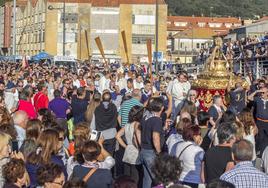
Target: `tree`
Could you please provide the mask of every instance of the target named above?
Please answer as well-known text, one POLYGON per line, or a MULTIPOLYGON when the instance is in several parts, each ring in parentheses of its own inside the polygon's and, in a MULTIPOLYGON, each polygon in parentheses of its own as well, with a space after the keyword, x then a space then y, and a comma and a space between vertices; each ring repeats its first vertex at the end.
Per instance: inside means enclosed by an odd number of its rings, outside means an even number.
POLYGON ((169 14, 171 15, 190 16, 194 15, 199 16, 203 15, 206 16, 232 16, 244 18, 253 18, 257 15, 262 16, 268 12, 268 5, 267 0, 211 0, 166 0, 169 10, 169 14))

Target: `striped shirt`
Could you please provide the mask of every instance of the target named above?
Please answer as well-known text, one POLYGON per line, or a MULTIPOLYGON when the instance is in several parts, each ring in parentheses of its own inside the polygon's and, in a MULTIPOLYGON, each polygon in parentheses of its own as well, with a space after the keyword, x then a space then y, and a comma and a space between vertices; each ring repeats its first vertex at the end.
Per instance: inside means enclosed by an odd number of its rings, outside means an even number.
POLYGON ((123 103, 120 108, 119 112, 119 116, 121 116, 121 126, 124 127, 128 122, 128 116, 131 109, 133 107, 137 105, 139 106, 143 106, 141 102, 134 98, 132 98, 124 102, 123 103))
POLYGON ((235 185, 236 188, 267 188, 268 186, 268 175, 260 171, 254 167, 251 161, 242 161, 244 162, 239 162, 233 169, 223 174, 220 178, 222 180, 224 180, 231 183, 235 185))

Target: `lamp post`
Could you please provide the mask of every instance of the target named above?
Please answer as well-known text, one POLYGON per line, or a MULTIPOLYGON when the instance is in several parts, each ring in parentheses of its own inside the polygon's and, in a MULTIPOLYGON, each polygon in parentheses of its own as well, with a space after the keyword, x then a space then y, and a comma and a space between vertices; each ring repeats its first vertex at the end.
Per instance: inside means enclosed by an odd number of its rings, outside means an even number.
POLYGON ((65 4, 66 4, 65 0, 63 2, 63 7, 61 8, 55 8, 51 5, 48 6, 48 9, 51 10, 63 10, 63 21, 62 19, 63 23, 63 56, 65 56, 65 52, 66 36, 66 21, 65 16, 66 8, 65 4))
POLYGON ((13 0, 13 44, 12 53, 14 57, 14 63, 16 60, 16 0, 13 0))

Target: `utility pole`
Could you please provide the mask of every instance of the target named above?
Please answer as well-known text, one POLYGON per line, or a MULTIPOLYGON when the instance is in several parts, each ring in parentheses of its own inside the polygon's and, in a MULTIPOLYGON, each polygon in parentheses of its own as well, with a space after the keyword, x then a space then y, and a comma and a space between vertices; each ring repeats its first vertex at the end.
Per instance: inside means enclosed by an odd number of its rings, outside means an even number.
POLYGON ((16 0, 13 0, 13 44, 12 53, 14 57, 14 63, 16 60, 16 0))
POLYGON ((155 51, 156 55, 155 60, 155 71, 157 75, 158 72, 158 38, 159 32, 158 28, 159 24, 159 5, 158 0, 156 0, 156 12, 155 17, 156 15, 155 20, 155 51))
POLYGON ((63 5, 63 56, 65 56, 65 50, 66 36, 66 10, 65 3, 66 5, 66 0, 64 0, 63 5))

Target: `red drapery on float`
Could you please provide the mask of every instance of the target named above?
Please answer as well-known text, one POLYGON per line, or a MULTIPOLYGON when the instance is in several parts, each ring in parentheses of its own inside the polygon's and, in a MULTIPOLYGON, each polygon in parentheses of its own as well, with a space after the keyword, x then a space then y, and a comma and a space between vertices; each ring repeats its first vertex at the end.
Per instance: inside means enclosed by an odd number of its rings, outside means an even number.
POLYGON ((198 93, 198 97, 197 97, 199 101, 201 110, 206 111, 208 111, 209 107, 212 105, 213 101, 213 96, 217 95, 221 95, 223 100, 224 105, 226 106, 227 104, 225 96, 226 94, 226 90, 224 89, 210 89, 198 88, 194 88, 197 92, 198 93))

